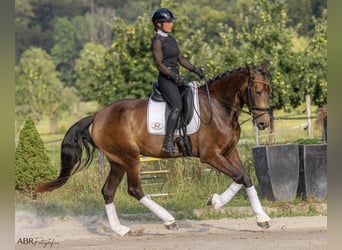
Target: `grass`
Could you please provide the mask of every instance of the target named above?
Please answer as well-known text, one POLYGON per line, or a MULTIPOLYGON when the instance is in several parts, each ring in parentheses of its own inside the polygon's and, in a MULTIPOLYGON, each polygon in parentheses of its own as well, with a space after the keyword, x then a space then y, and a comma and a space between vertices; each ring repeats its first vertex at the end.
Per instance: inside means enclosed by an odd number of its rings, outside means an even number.
MULTIPOLYGON (((245 191, 241 190, 223 210, 215 211, 205 204, 209 194, 222 192, 228 187, 232 180, 194 158, 181 158, 175 159, 163 160, 161 166, 156 162, 143 163, 142 169, 146 170, 159 169, 169 169, 165 188, 170 197, 154 197, 153 199, 170 211, 179 219, 210 219, 226 217, 242 217, 250 215, 251 209, 244 209, 250 206, 245 191)), ((95 159, 90 168, 76 174, 61 188, 49 193, 40 194, 34 199, 24 194, 16 193, 16 204, 17 208, 33 209, 42 215, 92 215, 104 212, 104 204, 101 192, 102 185, 104 184, 108 168, 106 163, 105 174, 101 176, 95 159)), ((59 153, 60 144, 65 132, 71 125, 82 117, 97 110, 94 104, 81 104, 81 111, 71 114, 65 114, 59 122, 59 134, 53 134, 49 133, 49 123, 47 118, 42 119, 37 128, 44 142, 48 153, 54 166, 59 169, 59 153)), ((282 202, 273 202, 262 200, 263 205, 268 206, 272 217, 282 216, 315 215, 327 213, 316 208, 317 201, 303 201, 299 199, 294 201, 282 202), (305 209, 293 209, 296 207, 305 207, 305 209)), ((153 219, 149 210, 127 194, 127 182, 125 178, 116 192, 115 202, 119 215, 129 218, 135 218, 137 214, 153 219)), ((255 131, 250 121, 242 125, 241 137, 238 147, 242 161, 253 182, 258 187, 251 152, 255 142, 255 131)), ((299 139, 307 138, 307 132, 301 128, 304 120, 282 120, 276 122, 276 129, 279 133, 277 137, 277 142, 294 142, 299 139)), ((159 191, 149 187, 143 187, 146 193, 159 191)), ((315 138, 320 137, 320 130, 314 129, 315 138)), ((239 121, 243 121, 249 117, 242 113, 239 121)), ((279 110, 275 115, 280 117, 286 115, 279 110)), ((267 144, 267 138, 266 136, 262 137, 262 144, 267 144)), ((267 131, 262 131, 259 135, 266 135, 267 131)))

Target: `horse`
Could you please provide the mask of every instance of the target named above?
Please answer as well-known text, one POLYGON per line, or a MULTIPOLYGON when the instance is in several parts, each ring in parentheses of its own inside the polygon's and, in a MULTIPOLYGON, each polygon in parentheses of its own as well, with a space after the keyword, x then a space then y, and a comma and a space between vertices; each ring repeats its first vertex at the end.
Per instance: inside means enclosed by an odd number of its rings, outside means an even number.
MULTIPOLYGON (((164 222, 166 229, 178 230, 178 225, 174 217, 164 208, 144 194, 140 179, 140 155, 162 158, 171 158, 184 157, 179 151, 171 155, 162 151, 162 143, 165 136, 149 134, 147 130, 147 118, 146 118, 148 99, 120 99, 106 106, 94 114, 81 119, 71 126, 64 136, 61 146, 61 168, 57 179, 37 185, 36 192, 42 192, 51 191, 64 185, 73 174, 89 166, 93 159, 94 151, 99 150, 104 154, 110 165, 110 171, 101 191, 104 199, 106 213, 111 230, 122 236, 130 233, 130 228, 121 224, 116 212, 114 201, 116 191, 125 174, 127 175, 128 194, 135 198, 164 222)), ((208 199, 207 204, 219 209, 229 202, 238 191, 244 186, 256 219, 257 225, 265 229, 269 227, 270 218, 263 209, 254 186, 241 161, 236 146, 240 137, 241 130, 238 118, 243 111, 250 114, 253 124, 262 131, 270 125, 269 102, 271 91, 270 83, 267 77, 268 63, 264 61, 261 68, 246 66, 220 74, 213 79, 205 80, 205 84, 198 86, 198 94, 200 114, 200 125, 197 132, 190 135, 192 156, 199 158, 202 163, 208 164, 215 169, 232 178, 232 184, 221 194, 214 194, 208 199), (248 112, 242 109, 245 104, 248 108, 248 112)))

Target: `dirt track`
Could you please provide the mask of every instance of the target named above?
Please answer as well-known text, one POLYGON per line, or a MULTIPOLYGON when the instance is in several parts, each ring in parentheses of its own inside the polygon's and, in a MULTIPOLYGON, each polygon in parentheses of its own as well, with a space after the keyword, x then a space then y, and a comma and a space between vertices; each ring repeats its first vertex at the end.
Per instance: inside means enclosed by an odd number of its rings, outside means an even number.
POLYGON ((184 220, 178 221, 179 231, 170 231, 164 228, 161 222, 141 221, 122 221, 122 223, 129 226, 132 230, 132 235, 122 237, 115 235, 110 232, 106 218, 99 216, 89 217, 85 216, 56 218, 38 218, 30 213, 21 211, 16 213, 16 249, 94 249, 98 250, 105 249, 125 249, 129 250, 140 249, 166 249, 234 249, 238 250, 243 249, 327 249, 327 216, 303 217, 275 218, 271 220, 271 228, 266 230, 259 228, 252 217, 239 219, 201 220, 203 221, 184 220))

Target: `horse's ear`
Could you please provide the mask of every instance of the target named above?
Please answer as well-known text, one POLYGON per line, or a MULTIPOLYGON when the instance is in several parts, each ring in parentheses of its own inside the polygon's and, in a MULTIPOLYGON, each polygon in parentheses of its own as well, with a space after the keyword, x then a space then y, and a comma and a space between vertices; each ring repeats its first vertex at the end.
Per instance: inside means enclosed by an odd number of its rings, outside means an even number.
POLYGON ((262 68, 263 72, 267 72, 268 70, 268 65, 269 65, 267 60, 265 59, 264 59, 262 64, 262 68))

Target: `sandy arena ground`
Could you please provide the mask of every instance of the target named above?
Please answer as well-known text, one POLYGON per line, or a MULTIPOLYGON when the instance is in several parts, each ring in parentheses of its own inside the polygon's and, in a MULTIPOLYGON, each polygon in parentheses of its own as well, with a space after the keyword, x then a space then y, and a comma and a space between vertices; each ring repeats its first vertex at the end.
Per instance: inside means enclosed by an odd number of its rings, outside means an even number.
POLYGON ((17 211, 16 216, 15 249, 92 249, 96 250, 109 249, 113 250, 120 249, 131 250, 140 249, 151 250, 198 249, 209 250, 231 249, 238 250, 251 249, 256 250, 260 249, 275 250, 279 249, 314 250, 327 249, 327 216, 301 217, 273 218, 269 229, 260 229, 255 222, 255 218, 207 220, 198 221, 190 220, 178 220, 179 231, 171 231, 164 228, 162 222, 140 221, 131 221, 121 220, 122 224, 131 227, 132 235, 122 237, 111 233, 106 217, 99 216, 58 217, 38 218, 29 212, 17 211))

